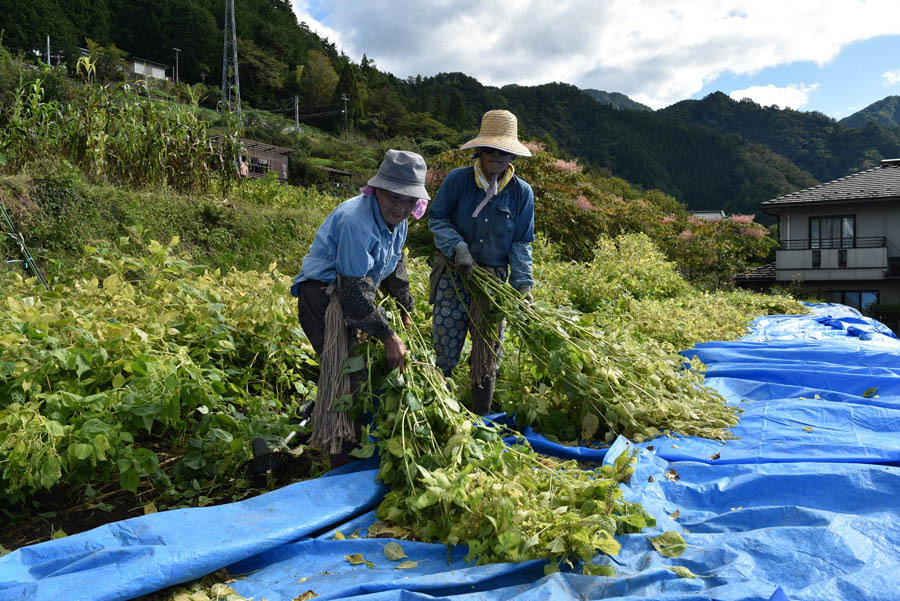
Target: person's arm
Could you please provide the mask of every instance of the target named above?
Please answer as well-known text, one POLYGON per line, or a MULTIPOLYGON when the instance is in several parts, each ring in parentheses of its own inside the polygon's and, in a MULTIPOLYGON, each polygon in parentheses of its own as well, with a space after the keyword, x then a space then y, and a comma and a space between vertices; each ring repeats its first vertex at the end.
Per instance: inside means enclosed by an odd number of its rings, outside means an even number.
POLYGON ((373 280, 369 277, 360 278, 344 276, 339 278, 340 298, 345 320, 348 326, 360 329, 383 342, 385 346, 387 362, 391 368, 402 368, 406 349, 402 341, 390 326, 384 310, 375 303, 376 290, 373 280))
POLYGON ((381 287, 403 307, 407 314, 412 314, 414 307, 414 300, 411 294, 409 280, 407 270, 405 253, 402 253, 394 271, 382 281, 381 287))
POLYGON ((534 239, 534 198, 532 188, 523 182, 523 189, 524 201, 518 215, 509 256, 510 274, 509 284, 517 290, 524 292, 529 291, 535 285, 532 276, 532 251, 531 244, 534 239))
POLYGON ((453 217, 458 201, 459 190, 458 179, 455 172, 451 172, 444 180, 429 210, 429 221, 428 225, 435 238, 435 245, 439 251, 449 258, 455 259, 455 250, 458 244, 465 242, 462 236, 453 224, 453 217))

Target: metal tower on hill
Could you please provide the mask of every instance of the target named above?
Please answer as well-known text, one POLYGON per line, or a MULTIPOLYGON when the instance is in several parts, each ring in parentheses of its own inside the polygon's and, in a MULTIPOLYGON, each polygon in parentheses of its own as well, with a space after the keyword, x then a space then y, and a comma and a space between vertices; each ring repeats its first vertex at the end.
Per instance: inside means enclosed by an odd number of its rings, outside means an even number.
POLYGON ((222 78, 222 108, 232 108, 240 115, 241 111, 240 88, 236 36, 234 4, 234 0, 225 0, 224 40, 222 78))

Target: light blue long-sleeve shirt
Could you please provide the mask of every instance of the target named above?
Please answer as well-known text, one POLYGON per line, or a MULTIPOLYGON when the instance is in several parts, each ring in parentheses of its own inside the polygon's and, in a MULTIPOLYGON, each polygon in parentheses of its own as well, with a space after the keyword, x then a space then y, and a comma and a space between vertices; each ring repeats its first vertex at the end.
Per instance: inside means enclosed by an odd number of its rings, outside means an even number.
POLYGON ((402 255, 409 225, 404 221, 389 229, 381 214, 376 198, 373 194, 357 196, 343 202, 330 214, 319 228, 307 255, 303 258, 301 272, 294 278, 291 290, 292 295, 298 296, 299 284, 306 280, 316 280, 328 283, 334 282, 338 275, 357 278, 371 277, 376 289, 385 278, 394 272, 402 255))
POLYGON ((510 274, 509 282, 516 289, 533 286, 531 243, 534 239, 534 195, 530 185, 516 176, 479 212, 478 217, 472 217, 473 212, 485 195, 485 191, 477 186, 472 166, 452 170, 444 180, 429 210, 429 229, 433 232, 437 249, 449 258, 454 258, 456 244, 466 242, 474 259, 479 264, 494 267, 504 267, 509 264, 510 274))

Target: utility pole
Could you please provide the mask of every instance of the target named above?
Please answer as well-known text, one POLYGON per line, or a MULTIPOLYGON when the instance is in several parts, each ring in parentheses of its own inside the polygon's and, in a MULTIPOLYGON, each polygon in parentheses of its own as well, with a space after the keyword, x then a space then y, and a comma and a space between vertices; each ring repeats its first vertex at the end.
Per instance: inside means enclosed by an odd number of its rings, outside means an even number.
POLYGON ((294 102, 295 124, 295 131, 300 132, 299 121, 299 106, 298 97, 296 94, 294 97, 294 102))
POLYGON ((222 77, 222 102, 223 108, 232 106, 232 95, 238 115, 241 111, 240 90, 236 36, 234 0, 225 0, 224 41, 222 77))
POLYGON ((50 66, 51 57, 50 54, 50 37, 48 34, 46 37, 46 61, 48 66, 50 66))
POLYGON ((174 76, 176 87, 179 81, 179 54, 182 50, 173 46, 172 50, 175 51, 176 63, 174 76))
POLYGON ((344 103, 344 107, 343 111, 345 119, 345 138, 348 143, 349 141, 348 115, 347 112, 347 104, 348 98, 346 93, 342 93, 342 99, 344 103))

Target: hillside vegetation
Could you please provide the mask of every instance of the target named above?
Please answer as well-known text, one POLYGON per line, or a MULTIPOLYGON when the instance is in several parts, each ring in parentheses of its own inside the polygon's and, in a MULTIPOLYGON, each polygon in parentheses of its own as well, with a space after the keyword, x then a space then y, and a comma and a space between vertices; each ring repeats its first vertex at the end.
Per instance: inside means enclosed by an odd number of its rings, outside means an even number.
MULTIPOLYGON (((900 156, 900 131, 890 121, 890 98, 842 124, 822 115, 734 101, 719 92, 700 100, 685 101, 660 111, 648 111, 617 92, 582 91, 566 84, 490 87, 460 72, 400 79, 377 68, 377 57, 348 57, 296 19, 288 0, 249 0, 238 3, 236 19, 243 105, 259 122, 248 124, 247 133, 260 140, 296 149, 292 182, 314 185, 325 180, 316 166, 324 164, 357 173, 364 167, 358 159, 334 156, 302 138, 284 134, 292 126, 296 98, 302 126, 362 142, 404 139, 406 145, 430 156, 454 148, 475 132, 484 111, 506 107, 517 114, 523 134, 542 142, 552 154, 568 159, 577 158, 585 168, 620 177, 645 189, 659 189, 693 209, 719 209, 769 220, 759 209, 762 201, 876 165, 880 159, 900 156)), ((170 2, 130 2, 111 0, 90 3, 38 0, 30 3, 9 3, 0 14, 3 43, 30 61, 49 33, 55 58, 74 72, 78 45, 89 49, 101 79, 121 80, 123 56, 131 54, 172 66, 174 46, 179 49, 180 86, 162 85, 176 98, 194 97, 199 106, 215 109, 220 97, 223 7, 213 0, 178 0, 170 2)), ((63 88, 47 88, 48 99, 59 99, 63 88)), ((11 85, 0 68, 0 89, 11 85)))

